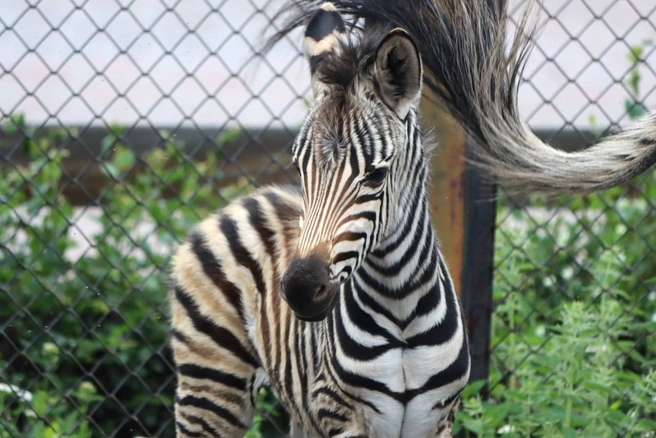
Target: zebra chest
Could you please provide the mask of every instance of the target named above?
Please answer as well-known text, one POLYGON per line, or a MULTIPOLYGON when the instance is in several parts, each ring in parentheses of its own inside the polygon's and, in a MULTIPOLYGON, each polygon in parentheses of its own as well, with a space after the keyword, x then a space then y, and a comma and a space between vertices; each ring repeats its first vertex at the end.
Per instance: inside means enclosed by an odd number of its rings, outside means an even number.
MULTIPOLYGON (((452 406, 453 396, 459 393, 466 383, 467 378, 454 381, 448 379, 440 379, 440 372, 450 367, 445 362, 452 362, 453 358, 446 361, 439 357, 438 348, 419 347, 421 348, 395 348, 382 357, 378 366, 376 379, 381 385, 374 389, 362 388, 358 395, 367 402, 363 408, 364 419, 370 436, 385 438, 435 438, 441 424, 445 423, 452 406)), ((468 374, 465 370, 459 370, 458 377, 468 374)), ((369 376, 374 378, 374 373, 369 376)))
POLYGON ((365 401, 362 406, 365 426, 370 436, 385 438, 434 438, 446 422, 457 396, 466 384, 469 376, 469 359, 468 348, 461 321, 457 314, 452 316, 447 313, 443 318, 435 318, 442 323, 432 324, 421 320, 416 324, 410 324, 401 332, 387 332, 398 340, 378 344, 379 338, 368 338, 360 333, 358 345, 349 346, 349 338, 354 339, 356 335, 354 330, 345 323, 345 331, 339 330, 341 323, 337 323, 337 339, 343 350, 335 358, 343 373, 343 380, 350 384, 358 397, 365 401))
POLYGON ((426 294, 417 294, 399 302, 389 304, 378 296, 379 311, 370 311, 345 293, 327 331, 332 334, 323 353, 332 358, 330 367, 335 373, 335 384, 362 402, 357 404, 357 415, 345 416, 362 419, 362 429, 355 423, 357 434, 380 438, 435 438, 442 435, 438 432, 445 429, 449 416, 460 392, 467 382, 469 375, 469 357, 467 343, 455 293, 450 290, 445 294, 428 294, 440 290, 433 288, 426 294))

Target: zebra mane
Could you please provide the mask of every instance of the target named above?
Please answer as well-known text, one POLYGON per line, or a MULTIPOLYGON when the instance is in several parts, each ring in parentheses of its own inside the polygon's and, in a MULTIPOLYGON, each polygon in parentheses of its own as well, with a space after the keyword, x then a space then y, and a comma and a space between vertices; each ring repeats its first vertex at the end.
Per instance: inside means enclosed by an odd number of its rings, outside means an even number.
MULTIPOLYGON (((530 21, 532 11, 530 6, 520 21, 506 55, 506 17, 498 1, 426 0, 333 0, 333 5, 345 16, 351 16, 353 28, 357 30, 361 41, 358 47, 361 54, 369 56, 384 32, 398 26, 406 30, 416 42, 420 50, 425 70, 424 83, 439 99, 438 103, 444 106, 476 140, 483 143, 487 140, 484 116, 477 104, 492 94, 504 111, 508 111, 513 120, 517 118, 517 89, 530 47, 530 40, 535 28, 530 21), (365 22, 363 28, 356 25, 365 22)), ((311 0, 287 0, 272 18, 272 23, 279 24, 278 30, 266 41, 265 52, 295 29, 305 24, 323 1, 311 0)), ((340 81, 346 78, 351 71, 352 54, 346 53, 343 58, 336 58, 326 70, 328 77, 340 81)))
POLYGON ((377 47, 386 34, 380 28, 372 32, 362 32, 357 30, 351 33, 350 38, 339 40, 337 50, 323 54, 316 64, 315 74, 318 80, 329 87, 331 91, 329 95, 325 111, 332 113, 337 116, 344 113, 351 103, 349 98, 354 94, 357 77, 363 73, 370 70, 374 62, 377 47))
MULTIPOLYGON (((511 33, 507 31, 507 17, 501 0, 335 0, 331 3, 342 15, 353 16, 354 22, 364 20, 364 35, 372 33, 370 29, 380 26, 402 27, 413 39, 423 60, 424 84, 438 97, 437 102, 449 112, 469 136, 473 153, 470 162, 485 171, 486 177, 500 182, 506 191, 521 193, 542 193, 551 195, 591 193, 619 185, 644 172, 656 163, 656 110, 633 123, 630 128, 581 151, 566 153, 550 146, 537 137, 520 115, 518 104, 518 92, 524 68, 538 29, 536 8, 539 3, 535 0, 524 2, 524 10, 511 33)), ((297 27, 303 25, 321 2, 316 0, 286 0, 273 21, 282 23, 282 27, 270 38, 266 47, 270 47, 297 27)))

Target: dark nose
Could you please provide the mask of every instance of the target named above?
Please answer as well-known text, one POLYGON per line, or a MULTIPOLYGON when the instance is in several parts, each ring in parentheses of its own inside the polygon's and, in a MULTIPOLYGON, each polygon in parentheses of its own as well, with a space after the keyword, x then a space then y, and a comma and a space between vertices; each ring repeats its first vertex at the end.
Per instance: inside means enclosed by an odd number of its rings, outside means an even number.
POLYGON ((325 318, 332 309, 340 284, 330 282, 328 263, 322 257, 316 254, 311 254, 304 258, 293 257, 281 281, 281 295, 299 319, 315 321, 325 318))

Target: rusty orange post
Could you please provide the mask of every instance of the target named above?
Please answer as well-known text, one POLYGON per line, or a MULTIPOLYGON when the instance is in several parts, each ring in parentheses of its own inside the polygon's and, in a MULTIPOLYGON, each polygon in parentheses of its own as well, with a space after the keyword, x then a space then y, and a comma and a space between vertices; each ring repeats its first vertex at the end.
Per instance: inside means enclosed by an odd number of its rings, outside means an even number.
POLYGON ((463 132, 453 121, 450 116, 437 106, 429 95, 423 99, 421 106, 422 114, 422 124, 426 127, 434 128, 438 136, 439 147, 433 153, 430 166, 429 197, 433 222, 436 229, 442 252, 444 255, 456 289, 460 295, 462 289, 463 249, 465 224, 464 220, 465 204, 464 178, 465 172, 465 150, 466 138, 463 132))

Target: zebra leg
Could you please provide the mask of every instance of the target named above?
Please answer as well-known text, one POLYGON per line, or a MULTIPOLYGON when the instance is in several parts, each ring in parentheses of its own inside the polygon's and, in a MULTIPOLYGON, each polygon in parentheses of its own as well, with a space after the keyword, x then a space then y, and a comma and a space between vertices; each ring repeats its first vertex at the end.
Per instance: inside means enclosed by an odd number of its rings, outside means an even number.
POLYGON ((176 433, 178 437, 209 437, 240 438, 245 435, 252 422, 254 412, 255 392, 253 383, 256 369, 242 363, 235 363, 234 358, 223 357, 216 352, 212 346, 201 339, 193 339, 194 334, 185 332, 174 326, 173 337, 173 346, 174 356, 177 367, 177 384, 175 402, 176 433))
POLYGON ((259 361, 243 324, 239 308, 231 305, 225 297, 223 289, 198 273, 204 272, 198 266, 202 249, 183 246, 176 256, 173 277, 174 291, 171 295, 171 318, 173 355, 177 370, 177 385, 175 401, 176 432, 178 437, 207 437, 240 438, 244 436, 252 421, 254 408, 255 375, 259 367, 259 361))
POLYGON ((460 404, 460 397, 458 397, 453 403, 449 414, 445 417, 443 421, 439 423, 437 432, 434 438, 452 438, 452 429, 454 424, 455 416, 460 404))

